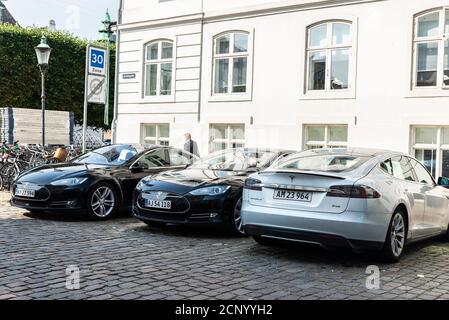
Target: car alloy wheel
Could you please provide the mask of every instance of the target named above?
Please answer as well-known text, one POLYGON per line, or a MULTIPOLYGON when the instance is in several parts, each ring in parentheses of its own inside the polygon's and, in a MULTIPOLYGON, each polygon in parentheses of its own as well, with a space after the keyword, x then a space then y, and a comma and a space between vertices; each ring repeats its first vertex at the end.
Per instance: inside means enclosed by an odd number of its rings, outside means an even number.
POLYGON ((402 214, 398 213, 396 213, 393 219, 390 232, 390 240, 391 248, 392 252, 395 257, 400 257, 402 253, 405 243, 405 223, 402 214))
POLYGON ((233 220, 235 229, 237 232, 235 233, 239 234, 244 235, 245 233, 243 226, 241 211, 242 207, 242 198, 239 198, 239 199, 236 203, 234 210, 233 220))
POLYGON ((114 191, 108 186, 102 185, 95 190, 92 195, 91 199, 91 203, 90 203, 93 214, 99 218, 103 219, 108 217, 115 209, 116 199, 114 191))
POLYGON ((393 215, 389 227, 385 243, 381 253, 381 258, 384 262, 393 263, 398 262, 404 250, 405 244, 406 242, 407 228, 405 220, 405 215, 400 211, 396 211, 393 215))

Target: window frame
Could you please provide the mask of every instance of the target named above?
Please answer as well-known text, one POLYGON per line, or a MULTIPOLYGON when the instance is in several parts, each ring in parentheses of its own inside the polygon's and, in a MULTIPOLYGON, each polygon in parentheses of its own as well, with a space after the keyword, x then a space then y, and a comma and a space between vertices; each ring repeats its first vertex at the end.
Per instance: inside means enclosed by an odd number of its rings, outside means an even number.
POLYGON ((168 123, 142 123, 141 126, 141 144, 144 145, 152 145, 144 140, 154 140, 156 145, 160 145, 161 146, 166 147, 170 146, 170 124, 168 123), (155 137, 151 137, 146 135, 146 127, 148 126, 155 126, 156 128, 156 135, 155 137), (168 128, 169 137, 161 137, 160 135, 160 131, 161 131, 160 127, 166 125, 168 128), (167 145, 161 144, 161 142, 165 142, 169 143, 167 145))
POLYGON ((449 6, 444 6, 426 10, 418 13, 413 16, 413 25, 412 48, 413 53, 412 56, 413 65, 411 89, 415 91, 424 90, 445 90, 449 89, 449 85, 444 85, 444 66, 445 44, 447 41, 449 46, 449 32, 445 31, 446 23, 446 13, 449 14, 449 6), (435 86, 417 86, 418 74, 418 44, 428 44, 430 43, 437 43, 438 52, 437 61, 437 78, 435 86), (438 12, 439 14, 439 20, 438 35, 427 37, 418 37, 419 25, 418 20, 422 17, 438 12))
POLYGON ((356 33, 355 31, 356 27, 354 21, 343 19, 328 19, 307 26, 306 29, 305 64, 305 68, 304 91, 305 95, 336 95, 347 94, 352 91, 355 86, 355 75, 353 70, 355 63, 355 53, 356 33), (349 50, 348 73, 348 88, 342 89, 331 89, 332 63, 332 52, 336 50, 349 50), (325 83, 325 89, 309 89, 310 79, 310 72, 311 68, 310 63, 310 52, 325 52, 326 58, 325 83), (350 28, 350 42, 347 44, 332 45, 333 25, 335 24, 347 24, 350 28), (312 29, 322 26, 322 25, 326 25, 327 29, 327 34, 326 38, 327 42, 324 46, 310 46, 311 33, 312 29))
POLYGON ((443 137, 444 130, 449 130, 449 126, 441 125, 412 125, 411 128, 411 148, 410 146, 411 154, 415 159, 427 169, 425 165, 417 158, 417 151, 435 151, 435 174, 430 172, 431 176, 436 180, 442 176, 443 170, 443 155, 444 151, 449 151, 449 143, 444 144, 443 137), (436 136, 436 143, 432 144, 424 144, 416 143, 416 128, 430 128, 437 129, 436 136))
POLYGON ((241 144, 244 148, 246 144, 246 125, 243 123, 213 123, 209 125, 209 151, 210 153, 215 152, 220 150, 214 150, 213 145, 216 143, 224 143, 226 144, 226 148, 221 150, 226 150, 232 148, 232 144, 241 144), (214 139, 213 140, 212 131, 216 126, 226 126, 227 128, 228 136, 224 138, 214 139), (233 139, 230 134, 231 130, 234 127, 243 127, 244 137, 243 139, 233 139))
POLYGON ((233 30, 229 30, 213 35, 211 43, 212 47, 211 64, 211 70, 210 77, 211 75, 209 98, 209 102, 238 101, 252 101, 253 71, 254 38, 254 30, 235 29, 233 30), (233 86, 233 63, 236 58, 247 58, 246 71, 246 92, 232 92, 233 86), (222 60, 227 59, 229 64, 228 81, 228 91, 225 93, 216 93, 215 90, 216 64, 218 60, 222 60), (234 53, 234 40, 235 34, 244 34, 248 37, 247 50, 246 52, 240 52, 234 53), (229 53, 221 54, 216 54, 216 49, 217 41, 228 34, 230 38, 229 53))
POLYGON ((143 47, 143 62, 142 73, 143 77, 142 86, 142 98, 145 100, 173 100, 175 95, 175 73, 176 75, 175 68, 176 57, 175 50, 176 46, 173 40, 163 38, 165 39, 158 39, 150 41, 145 43, 143 47), (168 64, 171 63, 171 81, 170 94, 161 94, 161 77, 162 73, 161 69, 163 64, 168 64), (156 90, 156 95, 147 95, 147 65, 157 65, 156 90), (171 58, 162 58, 162 47, 163 43, 170 43, 172 46, 172 54, 171 58), (157 59, 152 60, 148 58, 148 51, 153 44, 158 44, 158 55, 157 59))
POLYGON ((303 150, 310 150, 318 148, 348 148, 349 132, 349 126, 346 124, 305 124, 303 127, 303 150), (348 137, 347 141, 330 141, 330 127, 345 127, 347 132, 347 137, 348 137), (312 127, 324 127, 325 130, 324 139, 323 141, 314 141, 308 139, 308 129, 312 127))

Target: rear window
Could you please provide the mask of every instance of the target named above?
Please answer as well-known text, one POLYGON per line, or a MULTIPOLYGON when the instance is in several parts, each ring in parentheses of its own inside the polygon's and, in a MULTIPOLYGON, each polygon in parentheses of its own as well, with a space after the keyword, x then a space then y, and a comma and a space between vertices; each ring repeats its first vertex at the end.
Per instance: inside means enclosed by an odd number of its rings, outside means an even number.
POLYGON ((282 170, 316 171, 321 172, 335 172, 335 173, 352 171, 367 161, 370 157, 353 155, 331 154, 321 155, 301 156, 301 155, 289 157, 273 166, 273 169, 282 170))

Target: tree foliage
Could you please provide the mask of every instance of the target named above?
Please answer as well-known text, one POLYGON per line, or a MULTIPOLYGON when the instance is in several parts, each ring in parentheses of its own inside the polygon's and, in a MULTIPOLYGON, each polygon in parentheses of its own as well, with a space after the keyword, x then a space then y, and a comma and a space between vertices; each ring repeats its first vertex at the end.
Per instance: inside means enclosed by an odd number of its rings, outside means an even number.
MULTIPOLYGON (((70 111, 74 113, 76 123, 81 124, 83 116, 84 82, 86 47, 88 42, 65 32, 53 32, 40 28, 24 28, 0 23, 0 107, 31 108, 40 109, 41 82, 34 47, 40 43, 40 38, 45 34, 48 43, 53 49, 50 59, 46 85, 47 105, 48 110, 70 111)), ((88 125, 100 128, 109 129, 103 123, 104 106, 100 105, 89 105, 88 112, 88 125)), ((115 50, 112 46, 111 53, 109 118, 111 123, 113 113, 115 50)))

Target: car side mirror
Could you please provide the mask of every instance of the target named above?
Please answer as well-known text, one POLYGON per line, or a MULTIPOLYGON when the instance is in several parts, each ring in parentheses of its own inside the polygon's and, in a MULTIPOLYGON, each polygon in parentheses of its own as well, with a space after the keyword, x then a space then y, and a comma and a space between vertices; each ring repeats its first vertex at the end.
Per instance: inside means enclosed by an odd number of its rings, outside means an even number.
POLYGON ((140 166, 139 164, 135 163, 136 164, 132 165, 130 169, 132 173, 139 173, 144 171, 144 167, 140 166))
POLYGON ((449 188, 449 178, 444 177, 440 177, 438 180, 438 185, 446 188, 449 188))

